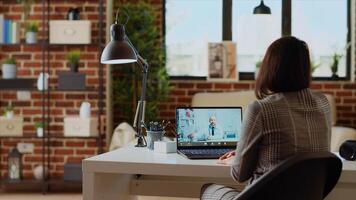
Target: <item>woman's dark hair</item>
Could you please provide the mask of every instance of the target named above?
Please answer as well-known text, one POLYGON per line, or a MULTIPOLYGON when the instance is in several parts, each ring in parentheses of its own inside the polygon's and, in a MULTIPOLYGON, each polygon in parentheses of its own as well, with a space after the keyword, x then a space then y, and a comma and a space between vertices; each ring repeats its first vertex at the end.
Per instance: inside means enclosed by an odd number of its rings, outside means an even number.
POLYGON ((307 44, 303 41, 291 36, 283 37, 273 42, 268 48, 263 60, 256 82, 255 94, 258 99, 261 99, 272 94, 282 92, 289 92, 301 90, 309 87, 311 78, 311 68, 309 50, 307 44))

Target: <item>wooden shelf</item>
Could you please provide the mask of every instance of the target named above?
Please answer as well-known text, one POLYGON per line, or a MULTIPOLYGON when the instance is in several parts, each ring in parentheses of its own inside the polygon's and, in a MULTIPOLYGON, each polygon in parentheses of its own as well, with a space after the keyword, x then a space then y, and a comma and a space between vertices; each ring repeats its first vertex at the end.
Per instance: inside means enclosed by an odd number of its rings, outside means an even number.
POLYGON ((4 179, 0 179, 0 184, 11 185, 25 185, 32 184, 30 185, 37 184, 42 184, 43 182, 43 180, 29 179, 16 180, 4 179))
MULTIPOLYGON (((63 136, 50 136, 49 138, 52 139, 84 139, 82 140, 89 139, 97 139, 100 137, 98 136, 83 137, 77 136, 73 136, 69 137, 63 136)), ((30 136, 0 136, 0 139, 43 139, 43 138, 47 139, 48 137, 44 137, 30 136)))
POLYGON ((0 139, 41 139, 44 137, 30 136, 0 136, 0 139))
POLYGON ((0 90, 35 90, 37 89, 36 82, 37 84, 37 79, 33 78, 16 78, 14 79, 0 79, 0 90))
MULTIPOLYGON (((43 44, 42 41, 38 41, 38 42, 33 44, 29 44, 24 42, 18 43, 6 44, 0 43, 0 47, 5 46, 41 46, 43 44)), ((47 42, 49 41, 45 41, 44 45, 49 46, 97 46, 100 44, 96 43, 82 44, 51 44, 47 42)))
POLYGON ((62 89, 58 89, 58 88, 54 90, 51 91, 66 92, 97 92, 97 90, 91 88, 87 88, 82 90, 75 89, 71 90, 67 89, 68 90, 62 89))
POLYGON ((85 139, 83 140, 88 139, 97 139, 100 137, 98 136, 82 137, 78 136, 73 136, 69 137, 65 136, 50 136, 50 139, 85 139))

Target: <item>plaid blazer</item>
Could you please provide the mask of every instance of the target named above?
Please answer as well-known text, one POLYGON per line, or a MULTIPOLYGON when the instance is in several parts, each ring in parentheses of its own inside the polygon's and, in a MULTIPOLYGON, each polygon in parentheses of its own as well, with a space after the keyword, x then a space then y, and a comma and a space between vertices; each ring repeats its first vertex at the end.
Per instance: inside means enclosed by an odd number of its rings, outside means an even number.
POLYGON ((331 115, 329 102, 323 94, 306 89, 296 92, 278 93, 259 100, 255 101, 250 104, 245 114, 242 127, 241 138, 237 146, 236 158, 232 166, 231 175, 237 181, 242 182, 250 179, 250 183, 265 173, 271 170, 275 165, 299 152, 306 152, 329 151, 331 130, 331 115))

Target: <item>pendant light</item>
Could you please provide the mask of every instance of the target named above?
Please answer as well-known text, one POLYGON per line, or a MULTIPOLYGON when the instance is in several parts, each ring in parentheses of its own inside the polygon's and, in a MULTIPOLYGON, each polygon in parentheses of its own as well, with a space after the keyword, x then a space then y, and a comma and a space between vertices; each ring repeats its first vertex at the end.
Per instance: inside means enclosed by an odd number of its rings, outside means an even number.
POLYGON ((271 12, 271 9, 267 6, 265 5, 263 0, 261 0, 260 6, 259 4, 258 6, 254 8, 253 14, 269 14, 270 16, 271 12))

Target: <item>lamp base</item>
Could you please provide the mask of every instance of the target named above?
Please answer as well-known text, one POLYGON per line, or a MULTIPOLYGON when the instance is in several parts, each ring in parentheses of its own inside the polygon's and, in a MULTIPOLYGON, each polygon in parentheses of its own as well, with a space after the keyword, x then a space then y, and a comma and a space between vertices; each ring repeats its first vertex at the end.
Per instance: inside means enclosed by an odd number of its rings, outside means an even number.
POLYGON ((141 136, 139 136, 137 142, 138 143, 134 146, 137 147, 146 147, 147 145, 143 137, 141 136))

